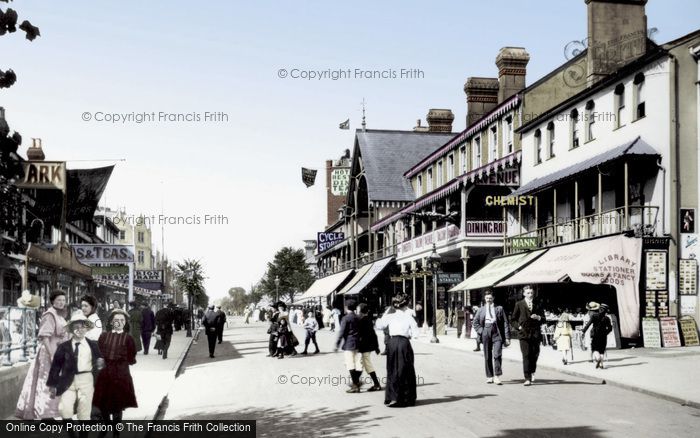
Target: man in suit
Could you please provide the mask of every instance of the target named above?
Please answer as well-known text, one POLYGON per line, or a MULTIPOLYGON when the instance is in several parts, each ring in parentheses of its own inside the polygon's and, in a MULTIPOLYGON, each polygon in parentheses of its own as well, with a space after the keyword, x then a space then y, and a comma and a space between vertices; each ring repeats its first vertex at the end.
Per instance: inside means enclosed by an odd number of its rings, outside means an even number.
POLYGON ((218 312, 214 310, 214 305, 210 305, 205 313, 203 317, 202 323, 207 337, 209 350, 209 358, 215 358, 214 353, 216 345, 216 341, 218 336, 219 318, 218 312))
POLYGON ((485 304, 478 310, 473 322, 474 328, 483 345, 487 383, 494 383, 501 385, 500 377, 502 374, 501 363, 502 365, 502 352, 503 344, 510 345, 510 328, 506 318, 505 312, 501 306, 495 306, 493 293, 487 290, 484 295, 485 304))
POLYGON ((221 344, 223 337, 223 332, 226 321, 226 316, 225 312, 221 310, 221 305, 217 305, 216 308, 217 317, 219 318, 217 322, 217 330, 216 335, 217 333, 218 343, 221 344))
POLYGON ((76 413, 78 420, 90 420, 94 390, 94 382, 96 375, 105 365, 97 343, 85 337, 86 332, 94 326, 80 311, 75 313, 67 324, 67 331, 71 333, 71 340, 59 344, 53 358, 46 385, 50 387, 51 397, 61 396, 59 411, 63 419, 71 419, 76 413))
POLYGON ((343 344, 342 349, 344 353, 345 364, 351 376, 352 382, 352 387, 345 392, 352 393, 360 393, 360 377, 363 369, 362 360, 362 356, 359 352, 359 339, 360 319, 355 312, 357 305, 355 301, 351 300, 346 303, 346 314, 340 324, 338 336, 336 343, 336 352, 342 341, 343 344))
POLYGON ((167 359, 167 354, 170 344, 173 332, 174 312, 174 303, 170 303, 168 306, 161 309, 155 314, 157 333, 161 338, 161 341, 163 345, 163 353, 162 355, 163 359, 167 359))
POLYGON ((533 300, 533 288, 529 285, 524 287, 523 292, 524 299, 516 303, 512 316, 513 325, 519 332, 519 338, 521 351, 523 358, 524 385, 529 387, 534 380, 539 352, 540 352, 541 332, 541 325, 546 323, 544 312, 540 304, 533 300))
POLYGON ((156 327, 155 320, 155 315, 149 305, 145 305, 142 311, 141 334, 142 341, 144 350, 144 355, 148 355, 151 338, 152 334, 156 327))

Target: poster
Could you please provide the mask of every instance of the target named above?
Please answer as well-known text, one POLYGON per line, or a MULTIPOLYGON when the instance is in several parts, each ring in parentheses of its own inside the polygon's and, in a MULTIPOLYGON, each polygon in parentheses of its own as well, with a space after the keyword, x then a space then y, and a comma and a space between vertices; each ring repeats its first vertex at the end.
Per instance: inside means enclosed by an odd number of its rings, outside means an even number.
POLYGON ((681 311, 681 315, 686 315, 695 316, 697 309, 697 296, 685 295, 680 296, 681 311))
POLYGON ((691 259, 681 259, 679 262, 679 295, 696 295, 697 291, 697 260, 691 259))
POLYGON ((684 317, 680 319, 681 331, 683 338, 683 342, 684 346, 700 346, 700 340, 698 334, 697 325, 695 321, 692 317, 684 317))
POLYGON ((642 329, 644 345, 645 348, 661 348, 661 339, 659 326, 659 322, 657 319, 649 318, 644 318, 642 321, 642 329))
POLYGON ((660 318, 661 334, 663 343, 663 347, 680 347, 681 345, 680 337, 677 320, 672 317, 666 317, 660 318))
POLYGON ((663 251, 646 251, 646 290, 660 290, 667 289, 666 278, 666 268, 667 252, 663 251))
POLYGON ((682 259, 696 259, 700 258, 700 253, 699 234, 681 234, 680 253, 682 259))
POLYGON ((680 219, 680 227, 681 233, 695 233, 695 209, 691 208, 681 208, 679 217, 680 219))

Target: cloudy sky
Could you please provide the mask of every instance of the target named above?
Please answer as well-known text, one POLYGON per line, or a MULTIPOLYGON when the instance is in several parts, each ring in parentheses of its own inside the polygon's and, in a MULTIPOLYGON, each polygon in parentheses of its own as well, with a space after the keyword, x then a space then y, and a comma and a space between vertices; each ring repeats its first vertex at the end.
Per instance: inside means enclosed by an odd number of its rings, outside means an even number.
MULTIPOLYGON (((313 1, 278 2, 222 1, 121 1, 117 2, 17 0, 9 5, 40 28, 42 36, 30 44, 20 33, 0 37, 0 69, 12 68, 19 76, 16 85, 0 94, 11 127, 24 135, 26 147, 31 137, 41 137, 48 160, 68 160, 69 168, 102 166, 109 163, 70 160, 126 160, 117 162, 103 204, 158 218, 162 205, 168 220, 188 223, 164 226, 166 253, 173 259, 194 258, 205 264, 209 296, 222 296, 233 285, 247 288, 264 274, 266 264, 281 246, 300 247, 325 226, 325 191, 322 172, 316 186, 307 189, 300 180, 301 166, 322 170, 326 159, 337 158, 352 145, 354 130, 360 126, 362 98, 366 99, 368 128, 409 129, 432 108, 451 108, 455 115, 454 131, 464 130, 466 108, 463 84, 468 76, 496 76, 495 57, 502 46, 524 46, 531 55, 526 81, 530 84, 567 59, 566 44, 586 38, 586 9, 584 0, 503 1, 498 3, 479 1, 428 2, 424 1, 343 2, 313 1), (315 72, 349 70, 351 74, 336 80, 295 78, 315 72), (388 71, 387 78, 355 78, 356 71, 388 71), (400 78, 401 69, 422 71, 413 78, 400 78), (206 215, 227 217, 223 223, 205 223, 206 215), (350 117, 351 131, 339 131, 338 124, 350 117), (205 120, 206 113, 225 113, 214 120, 205 120)), ((652 0, 647 5, 648 25, 657 29, 653 36, 660 44, 700 28, 700 3, 695 0, 652 0)), ((160 224, 154 224, 154 245, 161 247, 160 224)))

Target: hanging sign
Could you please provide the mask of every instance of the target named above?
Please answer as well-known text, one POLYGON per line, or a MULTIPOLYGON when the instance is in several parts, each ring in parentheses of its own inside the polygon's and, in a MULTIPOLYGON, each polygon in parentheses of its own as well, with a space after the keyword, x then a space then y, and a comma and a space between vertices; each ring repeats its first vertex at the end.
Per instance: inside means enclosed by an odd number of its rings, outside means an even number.
POLYGON ((129 245, 93 244, 71 244, 77 259, 84 264, 90 264, 113 263, 117 264, 128 263, 133 263, 134 259, 133 246, 129 245))
POLYGON ((33 161, 23 161, 24 169, 24 178, 16 183, 17 187, 29 189, 56 189, 66 191, 66 169, 65 162, 33 161))

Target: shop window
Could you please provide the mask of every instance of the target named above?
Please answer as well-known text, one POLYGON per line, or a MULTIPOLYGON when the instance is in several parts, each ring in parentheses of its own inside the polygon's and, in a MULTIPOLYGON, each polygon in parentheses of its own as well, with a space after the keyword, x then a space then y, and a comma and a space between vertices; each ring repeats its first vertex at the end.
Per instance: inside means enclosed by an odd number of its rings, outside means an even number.
POLYGON ((540 164, 542 161, 542 145, 541 132, 538 128, 538 130, 536 130, 534 135, 535 145, 535 164, 540 164))

